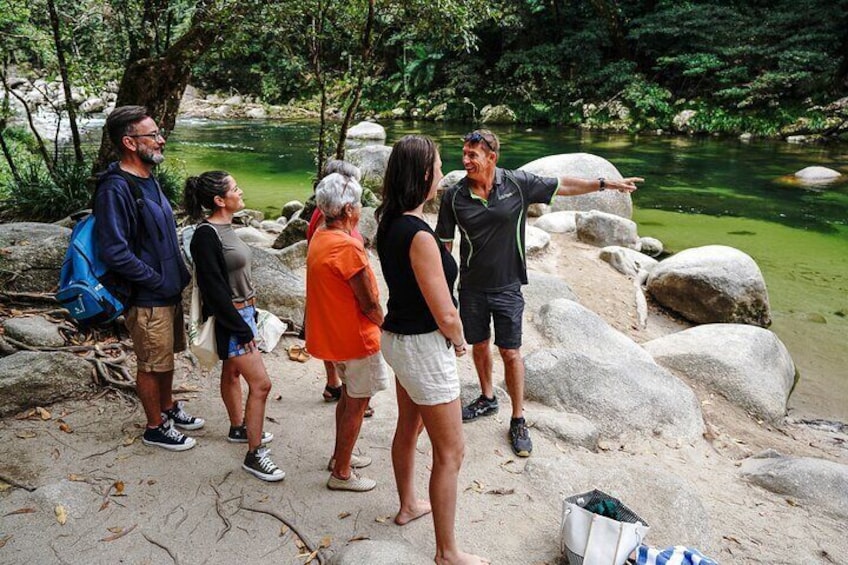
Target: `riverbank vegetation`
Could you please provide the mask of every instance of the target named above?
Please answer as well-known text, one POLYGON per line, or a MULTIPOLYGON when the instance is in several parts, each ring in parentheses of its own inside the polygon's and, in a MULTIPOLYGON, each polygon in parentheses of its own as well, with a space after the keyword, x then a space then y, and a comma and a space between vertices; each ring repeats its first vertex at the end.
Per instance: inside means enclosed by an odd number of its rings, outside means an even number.
POLYGON ((0 110, 0 180, 6 191, 22 196, 35 185, 48 193, 17 199, 37 205, 48 215, 63 213, 77 202, 82 171, 100 169, 110 157, 109 139, 103 139, 96 157, 85 151, 76 126, 76 116, 101 111, 110 104, 144 104, 164 129, 172 129, 187 85, 275 105, 289 104, 314 110, 321 118, 315 162, 318 170, 327 156, 343 157, 345 133, 354 120, 364 116, 480 122, 489 106, 505 108, 496 119, 632 132, 660 130, 693 134, 816 135, 823 139, 845 137, 848 123, 848 0, 719 1, 685 2, 633 0, 580 2, 568 0, 303 0, 299 2, 260 2, 256 0, 170 0, 113 2, 102 0, 0 0, 0 24, 3 94, 0 110), (56 117, 70 122, 70 144, 60 147, 59 139, 43 140, 34 126, 30 110, 45 98, 56 117), (27 132, 13 131, 11 117, 26 113, 27 132), (25 97, 15 92, 14 83, 23 79, 33 85, 25 97), (115 93, 109 104, 91 102, 104 92, 115 93), (46 84, 62 84, 56 96, 50 98, 46 84))

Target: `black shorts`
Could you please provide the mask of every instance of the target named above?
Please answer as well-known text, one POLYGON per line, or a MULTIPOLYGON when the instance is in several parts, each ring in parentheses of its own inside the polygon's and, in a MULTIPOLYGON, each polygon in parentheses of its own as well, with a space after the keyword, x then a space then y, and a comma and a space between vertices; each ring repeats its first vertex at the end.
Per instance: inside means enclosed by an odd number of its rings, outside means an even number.
POLYGON ((460 314, 464 329, 465 338, 468 343, 475 344, 488 340, 490 336, 490 320, 494 321, 495 337, 495 346, 505 349, 520 349, 522 339, 522 320, 524 308, 524 301, 520 286, 512 290, 508 290, 489 293, 471 290, 460 290, 459 294, 460 314))

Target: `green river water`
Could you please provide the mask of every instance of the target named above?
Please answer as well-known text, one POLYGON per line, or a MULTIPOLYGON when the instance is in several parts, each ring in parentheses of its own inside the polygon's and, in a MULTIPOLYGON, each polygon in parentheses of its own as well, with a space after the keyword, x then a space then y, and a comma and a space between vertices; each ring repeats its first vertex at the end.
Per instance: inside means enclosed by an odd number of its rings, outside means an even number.
MULTIPOLYGON (((770 141, 743 142, 733 139, 614 135, 553 128, 500 128, 503 150, 499 164, 512 169, 545 155, 588 151, 610 160, 624 176, 642 176, 647 180, 633 196, 634 214, 641 235, 659 238, 670 251, 711 244, 731 245, 751 255, 762 269, 768 289, 774 322, 771 328, 787 346, 802 377, 790 401, 792 416, 848 420, 848 357, 846 345, 848 330, 848 182, 809 188, 793 182, 791 174, 806 166, 819 165, 838 170, 848 177, 848 148, 844 146, 802 146, 770 141)), ((192 174, 211 169, 225 169, 236 175, 248 206, 275 218, 284 202, 310 195, 317 123, 313 122, 280 123, 180 121, 167 146, 168 162, 192 174)), ((406 133, 425 133, 437 139, 441 146, 444 172, 461 168, 461 138, 468 126, 397 122, 386 124, 389 145, 406 133)))

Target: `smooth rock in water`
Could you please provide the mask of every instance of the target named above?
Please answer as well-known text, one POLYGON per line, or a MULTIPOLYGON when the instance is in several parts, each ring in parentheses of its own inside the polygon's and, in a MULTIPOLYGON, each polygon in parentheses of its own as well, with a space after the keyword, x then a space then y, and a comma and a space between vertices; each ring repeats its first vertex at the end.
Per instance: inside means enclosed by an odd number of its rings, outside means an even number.
POLYGON ((664 249, 663 243, 658 239, 650 237, 640 237, 640 252, 651 257, 657 257, 663 253, 664 249))
POLYGON ((251 267, 253 283, 258 299, 258 306, 273 313, 282 318, 288 318, 302 321, 305 303, 305 281, 282 263, 272 254, 262 248, 252 248, 252 260, 251 267))
POLYGON ((556 344, 556 348, 539 350, 526 357, 525 395, 529 399, 584 416, 598 426, 602 433, 613 436, 633 432, 689 439, 698 438, 704 429, 700 407, 691 389, 653 361, 649 354, 626 336, 615 330, 593 312, 572 301, 557 299, 544 306, 534 320, 539 330, 556 344))
POLYGON ((686 133, 691 131, 690 122, 698 113, 696 110, 682 110, 672 118, 672 124, 677 132, 686 133))
POLYGON ((788 398, 795 379, 796 371, 793 361, 786 347, 773 332, 754 326, 739 324, 708 324, 691 328, 647 342, 643 346, 658 364, 693 381, 701 383, 724 396, 732 403, 768 421, 777 422, 785 416, 788 398))
POLYGON ((0 359, 0 417, 8 416, 35 406, 46 406, 66 398, 87 392, 92 389, 91 364, 73 354, 64 352, 43 352, 21 351, 12 355, 0 359))
POLYGON ((794 177, 807 181, 829 181, 834 180, 842 176, 840 172, 832 169, 820 166, 809 166, 794 173, 794 177))
POLYGON ((252 246, 269 247, 274 241, 274 237, 255 227, 243 227, 235 230, 236 235, 244 242, 252 246))
POLYGON ((285 217, 288 221, 298 211, 304 208, 304 204, 301 202, 296 200, 292 200, 284 204, 281 211, 281 217, 285 217))
POLYGON ((260 224, 260 229, 266 233, 277 234, 281 233, 282 229, 286 222, 284 217, 282 225, 279 221, 267 220, 263 220, 260 224))
POLYGON ((3 327, 7 336, 25 344, 35 347, 61 347, 65 345, 65 339, 60 333, 57 325, 40 316, 30 316, 26 317, 14 317, 6 319, 3 323, 3 327))
POLYGON ((267 113, 263 107, 259 106, 255 106, 246 110, 245 115, 247 118, 254 119, 264 119, 267 117, 267 113))
POLYGON ((764 279, 759 268, 752 258, 743 252, 728 246, 712 245, 685 250, 662 261, 655 267, 647 281, 648 290, 657 302, 696 323, 743 323, 768 327, 771 322, 769 301, 764 279))
POLYGON ((229 105, 231 106, 235 106, 239 105, 243 103, 243 101, 242 97, 238 95, 234 95, 224 101, 223 104, 229 105))
POLYGON ((738 138, 741 141, 746 142, 750 142, 753 138, 754 137, 752 133, 748 132, 743 132, 745 133, 740 134, 738 138))
POLYGON ((641 269, 649 273, 658 263, 658 261, 644 254, 629 248, 618 246, 609 246, 601 249, 599 255, 601 259, 608 263, 619 272, 629 277, 635 277, 641 269))
POLYGON ((347 133, 347 138, 354 140, 371 140, 382 141, 386 139, 386 132, 384 127, 377 123, 364 121, 357 124, 350 128, 347 133))
POLYGON ((786 137, 786 142, 792 144, 802 144, 807 142, 807 137, 804 135, 791 135, 786 137))
POLYGON ((535 227, 527 225, 525 229, 525 242, 526 254, 529 256, 537 254, 545 250, 549 246, 551 239, 550 235, 545 231, 535 227))
POLYGON ((359 168, 362 174, 361 184, 365 187, 371 188, 377 190, 381 188, 383 179, 388 161, 392 148, 385 145, 369 145, 364 147, 348 150, 345 155, 349 161, 359 168))
POLYGON ((583 447, 592 451, 596 451, 598 446, 599 434, 597 427, 588 419, 580 415, 557 411, 535 412, 531 419, 532 426, 546 434, 576 446, 583 447))
POLYGON ((60 271, 69 242, 71 230, 57 225, 32 222, 0 224, 0 284, 6 291, 40 293, 55 292, 57 285, 60 271))
POLYGON ((579 302, 578 298, 566 281, 556 275, 530 270, 528 272, 528 285, 522 287, 522 292, 525 302, 527 311, 535 313, 554 299, 562 298, 570 300, 575 302, 579 302))
POLYGON ((271 249, 267 251, 276 257, 290 270, 294 271, 305 266, 306 262, 308 243, 306 240, 302 240, 283 249, 271 249))
MULTIPOLYGON (((602 177, 609 179, 619 180, 623 178, 621 174, 610 162, 603 158, 589 153, 573 153, 552 155, 535 160, 520 167, 520 169, 543 177, 553 177, 566 176, 587 179, 595 179, 602 177)), ((572 210, 581 211, 597 210, 617 215, 628 219, 632 217, 632 201, 630 195, 613 190, 606 190, 577 196, 555 196, 552 205, 552 211, 572 210)))
POLYGON ((541 229, 549 233, 572 233, 576 231, 576 212, 572 211, 561 211, 544 214, 533 224, 536 228, 541 229))
POLYGON ((807 506, 808 511, 815 513, 826 512, 844 520, 848 518, 848 466, 827 460, 807 457, 776 457, 768 454, 762 458, 750 458, 743 461, 741 469, 742 476, 749 481, 782 497, 791 497, 796 498, 807 506))
POLYGON ((413 546, 406 542, 399 541, 369 540, 362 540, 349 543, 331 557, 328 563, 334 565, 432 565, 433 561, 432 557, 420 554, 413 546))
POLYGON ((638 250, 640 241, 637 232, 637 225, 633 221, 614 214, 596 211, 576 213, 576 231, 578 239, 583 242, 600 247, 615 245, 638 250))
POLYGON ((511 124, 517 122, 517 117, 514 111, 507 105, 494 105, 496 106, 486 105, 481 111, 481 122, 484 124, 511 124))
POLYGON ((308 222, 301 219, 293 219, 287 223, 272 245, 273 249, 283 249, 301 240, 305 240, 308 227, 308 222))

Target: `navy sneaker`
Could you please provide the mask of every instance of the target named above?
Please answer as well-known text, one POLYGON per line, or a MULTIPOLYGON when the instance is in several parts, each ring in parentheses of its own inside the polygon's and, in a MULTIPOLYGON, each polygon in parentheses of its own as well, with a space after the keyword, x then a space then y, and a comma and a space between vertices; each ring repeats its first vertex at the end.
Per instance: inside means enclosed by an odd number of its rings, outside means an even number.
POLYGON ((187 430, 196 430, 202 428, 206 422, 202 418, 190 416, 184 409, 182 401, 176 401, 171 409, 166 410, 165 414, 167 418, 171 419, 177 427, 187 430))
POLYGON ((509 433, 510 444, 514 453, 520 457, 529 457, 533 449, 527 426, 523 417, 519 419, 513 419, 510 424, 509 433))
MULTIPOLYGON (((231 426, 227 438, 229 442, 236 443, 248 443, 247 432, 245 425, 239 426, 231 426)), ((271 433, 263 430, 260 441, 263 445, 271 442, 275 436, 271 433)))
POLYGON ((490 399, 481 394, 481 395, 467 406, 462 408, 462 418, 463 422, 474 420, 482 416, 490 416, 496 414, 499 409, 499 404, 496 396, 490 399))
POLYGON ((156 446, 172 451, 184 451, 190 449, 195 446, 196 442, 193 438, 187 437, 174 428, 170 420, 166 419, 159 427, 151 429, 147 428, 144 433, 142 440, 145 445, 156 446))

